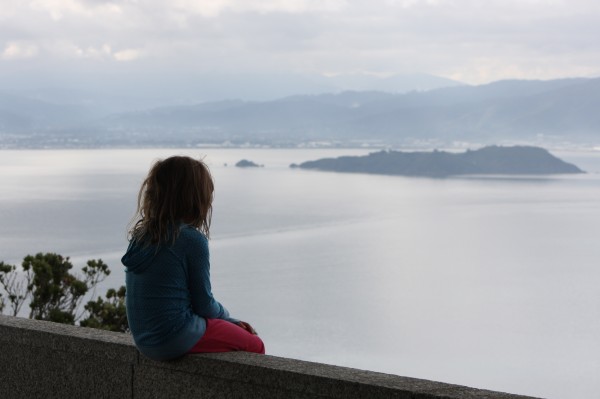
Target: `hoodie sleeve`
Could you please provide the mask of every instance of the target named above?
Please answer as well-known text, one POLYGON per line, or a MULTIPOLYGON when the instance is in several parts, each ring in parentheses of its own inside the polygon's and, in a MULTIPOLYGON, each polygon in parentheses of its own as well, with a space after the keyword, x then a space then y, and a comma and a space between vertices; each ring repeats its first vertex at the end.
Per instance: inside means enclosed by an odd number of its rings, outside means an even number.
POLYGON ((194 231, 194 238, 187 248, 187 259, 189 282, 189 287, 193 311, 201 317, 223 319, 235 323, 240 321, 230 317, 226 308, 215 299, 212 293, 210 279, 210 266, 208 245, 208 241, 201 233, 194 231))

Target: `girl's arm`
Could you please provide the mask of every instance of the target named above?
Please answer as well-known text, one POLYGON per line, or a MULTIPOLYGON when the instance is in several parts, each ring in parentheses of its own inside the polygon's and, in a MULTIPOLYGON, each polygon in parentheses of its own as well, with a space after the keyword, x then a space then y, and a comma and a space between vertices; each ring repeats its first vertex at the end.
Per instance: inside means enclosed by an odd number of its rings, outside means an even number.
POLYGON ((227 309, 214 298, 211 288, 210 275, 210 264, 209 257, 208 242, 204 236, 198 232, 197 235, 198 239, 188 247, 187 262, 188 266, 189 286, 193 311, 201 317, 210 318, 223 319, 238 324, 239 320, 230 317, 227 309))

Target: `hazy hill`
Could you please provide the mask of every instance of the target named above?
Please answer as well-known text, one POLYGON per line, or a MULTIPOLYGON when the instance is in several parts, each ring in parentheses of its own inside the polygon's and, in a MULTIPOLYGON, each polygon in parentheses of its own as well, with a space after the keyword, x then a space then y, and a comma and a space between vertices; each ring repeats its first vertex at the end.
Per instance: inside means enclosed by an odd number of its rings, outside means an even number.
POLYGON ((373 139, 436 138, 449 139, 494 140, 510 138, 530 139, 539 134, 568 137, 595 135, 600 131, 600 120, 593 106, 600 103, 600 79, 565 79, 550 81, 503 81, 481 86, 463 86, 402 94, 375 92, 346 92, 333 94, 293 96, 266 102, 229 102, 210 103, 189 107, 160 108, 137 114, 128 114, 111 118, 108 124, 125 128, 141 127, 159 129, 163 127, 187 129, 209 127, 223 135, 234 134, 249 138, 254 136, 271 137, 342 139, 352 138, 373 139))
POLYGON ((385 151, 375 152, 365 156, 348 156, 336 158, 329 158, 305 162, 299 165, 290 165, 298 168, 351 173, 364 173, 413 176, 440 177, 469 174, 490 174, 523 175, 583 173, 580 169, 555 157, 543 148, 523 146, 507 147, 490 146, 474 151, 469 151, 462 153, 452 153, 440 151, 426 152, 411 152, 385 151))
POLYGON ((38 137, 67 135, 75 142, 146 144, 157 143, 163 145, 211 141, 218 143, 228 140, 270 143, 295 143, 311 140, 328 140, 351 141, 378 140, 395 145, 428 140, 437 140, 449 143, 457 140, 491 144, 500 141, 535 141, 541 137, 564 141, 595 140, 600 132, 600 114, 595 110, 600 102, 600 78, 590 79, 579 78, 544 81, 501 81, 479 86, 458 86, 403 93, 375 91, 351 91, 289 96, 267 101, 228 100, 147 108, 131 112, 126 98, 116 99, 112 105, 109 97, 77 103, 78 92, 69 92, 69 102, 52 101, 48 93, 31 98, 0 92, 0 132, 25 135, 35 132, 38 137), (102 112, 116 108, 128 110, 103 116, 102 112))
POLYGON ((11 93, 0 92, 0 129, 11 131, 28 131, 48 128, 65 127, 88 120, 88 117, 92 115, 86 111, 85 107, 78 105, 74 105, 58 104, 47 101, 29 97, 16 95, 11 93))
MULTIPOLYGON (((284 73, 276 74, 229 74, 223 73, 199 74, 193 78, 181 76, 157 76, 141 71, 128 75, 126 80, 120 81, 111 76, 98 80, 86 80, 81 76, 74 76, 71 81, 61 81, 59 87, 34 86, 39 77, 31 76, 31 82, 6 81, 0 94, 0 147, 3 137, 31 137, 33 133, 42 146, 46 137, 48 143, 61 141, 61 137, 83 142, 98 143, 123 139, 127 143, 148 140, 167 144, 171 141, 184 142, 196 138, 198 131, 213 135, 217 132, 219 137, 254 135, 283 137, 311 129, 317 137, 321 132, 319 128, 312 129, 318 119, 335 119, 334 125, 345 118, 336 113, 330 117, 327 109, 298 105, 297 95, 310 96, 322 93, 338 93, 354 88, 368 91, 359 102, 369 101, 387 95, 373 90, 395 93, 460 85, 462 83, 430 75, 399 75, 386 78, 362 74, 334 76, 308 75, 284 73), (289 130, 281 129, 283 123, 289 130)), ((338 101, 346 107, 345 95, 329 97, 332 106, 338 101)))
POLYGON ((600 101, 600 79, 566 79, 545 82, 533 81, 504 81, 482 86, 447 88, 424 93, 412 93, 382 102, 367 104, 368 111, 352 120, 351 124, 356 131, 375 130, 383 137, 405 136, 465 139, 495 139, 518 138, 530 139, 538 134, 562 136, 566 138, 584 135, 594 135, 599 131, 600 121, 592 106, 600 101))

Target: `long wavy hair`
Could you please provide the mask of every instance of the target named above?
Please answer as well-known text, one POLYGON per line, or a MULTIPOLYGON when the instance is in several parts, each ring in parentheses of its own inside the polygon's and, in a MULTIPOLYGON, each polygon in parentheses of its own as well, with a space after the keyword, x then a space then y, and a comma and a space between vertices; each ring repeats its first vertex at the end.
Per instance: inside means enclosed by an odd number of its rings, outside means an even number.
POLYGON ((190 225, 198 229, 208 238, 211 222, 214 185, 209 169, 204 162, 185 156, 175 156, 162 160, 157 161, 152 167, 148 175, 142 184, 138 195, 137 210, 132 222, 133 227, 129 231, 129 238, 137 241, 155 244, 161 244, 170 240, 174 242, 178 235, 179 230, 178 226, 182 223, 190 225))

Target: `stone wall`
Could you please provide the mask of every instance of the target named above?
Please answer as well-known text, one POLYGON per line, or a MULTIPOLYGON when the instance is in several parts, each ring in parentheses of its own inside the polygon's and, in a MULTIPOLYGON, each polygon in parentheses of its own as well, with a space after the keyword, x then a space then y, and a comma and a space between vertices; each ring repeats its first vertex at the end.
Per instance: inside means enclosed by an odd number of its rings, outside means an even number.
POLYGON ((328 398, 351 399, 355 398, 450 399, 524 399, 528 397, 476 389, 442 383, 283 358, 241 352, 214 354, 191 355, 175 361, 157 362, 147 359, 136 350, 130 335, 0 315, 0 398, 237 398, 328 398))

